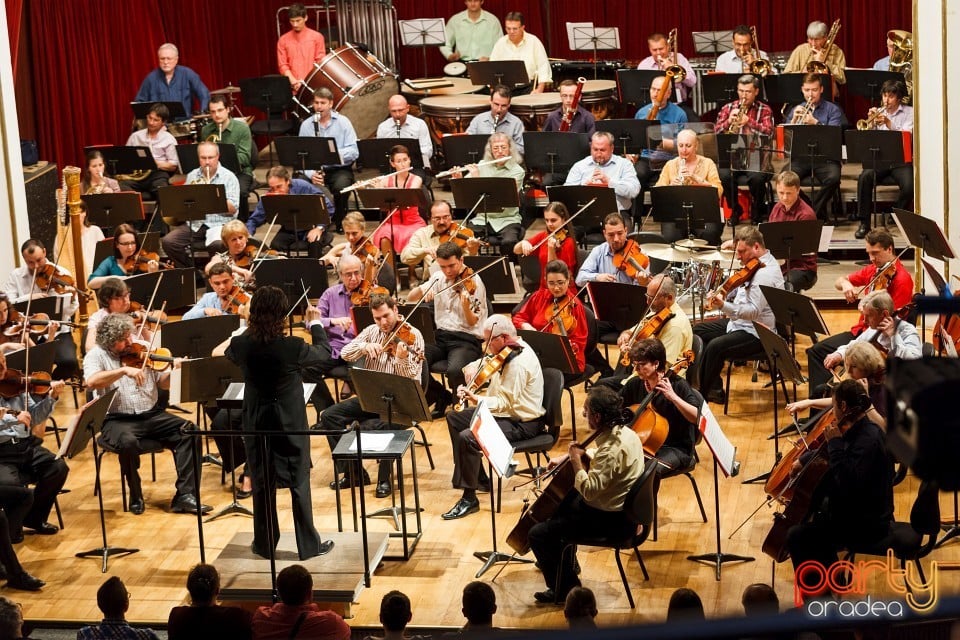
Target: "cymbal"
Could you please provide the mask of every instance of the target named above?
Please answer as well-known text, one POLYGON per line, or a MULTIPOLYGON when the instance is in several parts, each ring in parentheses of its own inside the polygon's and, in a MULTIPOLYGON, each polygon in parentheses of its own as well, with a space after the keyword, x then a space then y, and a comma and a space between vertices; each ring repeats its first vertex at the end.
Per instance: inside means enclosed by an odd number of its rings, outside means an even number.
POLYGON ((685 239, 679 240, 673 243, 673 246, 677 247, 692 248, 700 248, 707 247, 708 245, 707 241, 699 238, 692 239, 685 239))
POLYGON ((241 93, 241 88, 234 86, 229 86, 224 88, 218 89, 209 93, 213 94, 228 94, 241 93))
POLYGON ((647 256, 670 262, 685 262, 690 260, 694 254, 692 250, 680 247, 676 247, 666 244, 651 243, 642 246, 642 250, 647 256))
POLYGON ((712 262, 717 261, 723 264, 730 264, 736 252, 732 250, 716 250, 714 251, 696 253, 693 259, 699 262, 712 262))

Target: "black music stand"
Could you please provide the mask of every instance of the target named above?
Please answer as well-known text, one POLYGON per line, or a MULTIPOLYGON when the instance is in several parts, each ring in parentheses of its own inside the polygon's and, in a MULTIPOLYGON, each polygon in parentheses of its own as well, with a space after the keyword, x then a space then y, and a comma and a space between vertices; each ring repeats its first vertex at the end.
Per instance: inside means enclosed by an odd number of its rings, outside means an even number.
POLYGON ((519 60, 471 62, 466 64, 469 78, 473 85, 485 85, 492 86, 502 84, 511 87, 530 84, 532 80, 528 75, 524 62, 519 60))
POLYGON ((481 255, 479 256, 463 256, 464 263, 478 274, 483 284, 488 297, 504 294, 514 294, 518 291, 513 264, 502 256, 481 255), (490 265, 499 262, 500 268, 495 268, 490 265))
POLYGON ((305 194, 301 195, 288 194, 281 196, 264 197, 261 201, 264 207, 265 219, 271 220, 276 216, 277 224, 282 228, 292 231, 295 235, 301 230, 305 230, 319 225, 328 226, 330 222, 329 213, 326 208, 323 194, 305 194))
POLYGON ((694 230, 704 230, 708 222, 721 222, 720 217, 719 200, 716 188, 711 186, 660 186, 650 189, 653 219, 659 222, 674 222, 680 227, 686 229, 686 234, 689 239, 695 239, 694 230))
POLYGON ((29 348, 29 367, 27 361, 27 349, 23 349, 6 354, 6 364, 8 369, 13 369, 22 371, 27 375, 34 372, 43 371, 49 372, 53 368, 57 344, 54 342, 46 342, 29 348))
MULTIPOLYGON (((138 244, 146 252, 159 252, 160 244, 160 232, 136 233, 138 244)), ((94 265, 98 265, 107 258, 114 255, 114 240, 111 236, 105 239, 97 242, 94 254, 94 265)))
POLYGON ((898 80, 905 83, 904 74, 899 72, 868 69, 845 69, 844 73, 846 80, 845 87, 847 92, 867 98, 871 105, 879 105, 882 96, 881 87, 887 80, 898 80))
POLYGON ((465 220, 471 218, 474 211, 479 209, 483 212, 476 217, 483 217, 480 226, 486 228, 487 214, 492 211, 501 211, 505 208, 519 206, 519 201, 516 181, 511 178, 478 177, 454 179, 450 181, 455 204, 459 207, 470 208, 465 220))
POLYGON ((375 168, 382 174, 388 174, 395 171, 389 163, 390 159, 390 149, 398 144, 407 148, 413 169, 424 170, 424 163, 419 141, 413 138, 396 136, 398 137, 376 138, 358 140, 359 158, 358 164, 365 168, 375 168))
POLYGON ((130 290, 131 299, 145 306, 149 303, 155 289, 154 309, 158 309, 166 301, 168 311, 193 306, 196 302, 196 269, 176 269, 162 270, 157 272, 140 274, 128 278, 124 281, 130 290), (158 278, 161 284, 156 287, 158 278))
MULTIPOLYGON (((217 184, 195 184, 163 187, 157 189, 158 204, 166 217, 172 217, 182 221, 202 221, 209 214, 220 214, 228 211, 225 189, 225 185, 217 184)), ((189 246, 192 253, 192 242, 189 246)))
MULTIPOLYGON (((650 88, 654 79, 665 75, 662 70, 634 69, 618 69, 616 73, 620 102, 632 104, 636 106, 641 107, 651 102, 650 93, 650 88)), ((670 100, 676 102, 678 92, 674 91, 670 100)))
POLYGON ((80 197, 87 207, 87 219, 92 224, 110 229, 127 222, 144 220, 142 197, 139 192, 121 192, 119 193, 88 194, 80 197))
POLYGON ((462 167, 480 162, 483 158, 486 144, 490 137, 490 135, 474 134, 454 135, 443 137, 441 141, 445 161, 448 167, 458 166, 462 167))
POLYGON ((714 103, 719 107, 738 100, 738 79, 742 74, 716 73, 709 73, 699 77, 699 83, 701 86, 702 98, 705 103, 714 103))
MULTIPOLYGON (((848 129, 844 135, 847 152, 847 162, 860 162, 864 171, 868 169, 875 171, 887 170, 897 165, 904 165, 903 133, 899 131, 875 130, 864 130, 848 129)), ((874 217, 883 213, 876 210, 877 190, 879 181, 875 174, 871 196, 873 205, 871 209, 874 217)))
POLYGON ((648 148, 647 128, 652 125, 658 126, 660 122, 643 119, 626 118, 622 119, 612 119, 596 121, 596 131, 607 131, 614 135, 615 140, 614 147, 617 153, 624 156, 629 155, 639 155, 648 148))
POLYGON ((541 368, 551 368, 556 369, 565 374, 578 374, 582 373, 579 369, 573 347, 568 337, 543 331, 519 330, 518 335, 533 349, 541 363, 541 368))
MULTIPOLYGON (((432 308, 421 304, 409 315, 404 314, 404 320, 409 324, 419 330, 426 344, 436 344, 435 327, 432 308)), ((354 323, 354 333, 359 334, 364 328, 373 324, 372 312, 368 306, 353 306, 350 313, 354 323)), ((402 314, 406 305, 398 304, 398 311, 402 314)))
MULTIPOLYGON (((763 90, 769 104, 796 104, 805 102, 802 91, 803 78, 807 74, 802 73, 785 73, 766 76, 763 80, 763 90)), ((829 89, 832 85, 831 74, 817 74, 826 94, 830 93, 829 89)))
POLYGON ((62 294, 35 298, 13 303, 11 306, 22 314, 26 314, 27 308, 29 304, 30 314, 45 313, 52 319, 61 318, 63 314, 64 302, 68 295, 62 294))
MULTIPOLYGON (((199 168, 198 143, 192 144, 181 144, 177 145, 176 150, 181 171, 185 175, 190 173, 191 171, 199 168)), ((238 176, 242 174, 240 163, 235 144, 218 142, 216 144, 218 148, 220 156, 220 164, 238 176)))
POLYGON ((619 332, 627 330, 644 317, 648 308, 648 303, 646 297, 646 287, 637 285, 615 282, 606 282, 592 281, 587 284, 587 292, 597 320, 612 322, 619 332))
POLYGON ((524 159, 527 169, 537 169, 544 172, 565 174, 577 162, 589 154, 590 143, 587 134, 555 132, 523 132, 525 154, 524 159))
POLYGON ((181 102, 177 101, 146 101, 142 102, 129 102, 135 119, 142 120, 146 118, 151 110, 152 106, 156 104, 162 104, 168 109, 171 122, 175 122, 183 119, 187 119, 188 115, 184 110, 181 102))
MULTIPOLYGON (((773 435, 775 450, 775 459, 771 469, 779 462, 781 456, 779 448, 779 399, 777 382, 778 376, 788 402, 790 398, 784 382, 789 378, 795 386, 801 384, 805 381, 800 369, 799 365, 791 354, 784 339, 760 323, 754 320, 753 324, 770 365, 773 397, 773 435)), ((771 474, 767 472, 757 476, 744 480, 742 484, 750 484, 765 481, 771 474)))
MULTIPOLYGON (((772 310, 778 324, 793 328, 793 333, 809 336, 813 342, 817 342, 817 335, 829 335, 829 331, 813 299, 805 295, 766 285, 760 285, 760 288, 772 310)), ((776 224, 789 224, 787 223, 772 223, 776 224)))
POLYGON ((218 315, 167 323, 161 331, 161 346, 169 349, 174 356, 178 357, 195 359, 200 358, 209 358, 214 348, 228 338, 240 325, 240 316, 233 314, 218 315))
POLYGON ((141 171, 146 171, 150 172, 159 170, 149 147, 137 146, 113 146, 111 147, 86 147, 84 152, 99 151, 103 156, 108 175, 132 174, 141 171))
POLYGON ((913 246, 919 247, 923 255, 943 261, 956 258, 957 254, 950 244, 941 228, 934 220, 906 210, 894 208, 893 213, 894 218, 902 233, 913 246))
POLYGON ((789 145, 784 146, 790 150, 791 163, 794 158, 804 158, 808 160, 811 170, 811 181, 812 193, 816 193, 816 182, 815 171, 818 166, 828 161, 841 162, 842 131, 840 126, 808 125, 787 125, 785 128, 791 140, 789 145))
POLYGON ((118 389, 111 389, 100 397, 84 405, 74 423, 69 428, 60 452, 60 457, 73 458, 85 449, 88 441, 92 444, 93 456, 95 464, 95 493, 97 493, 103 546, 86 551, 82 551, 75 554, 77 558, 98 557, 102 559, 101 571, 106 574, 109 557, 117 555, 127 555, 139 552, 139 548, 112 547, 108 545, 103 502, 103 494, 100 478, 100 469, 101 461, 95 436, 102 428, 108 410, 118 389))
POLYGON ((802 221, 768 222, 759 224, 759 229, 763 235, 766 248, 779 260, 787 260, 788 262, 806 254, 817 254, 822 230, 824 222, 819 220, 812 221, 804 220, 802 221))
POLYGON ((562 186, 547 186, 548 200, 562 202, 570 212, 576 212, 593 201, 581 215, 576 226, 585 229, 594 229, 602 226, 603 220, 609 213, 619 212, 614 189, 609 187, 582 185, 566 185, 562 186))
POLYGON ((293 136, 281 136, 275 139, 279 165, 289 166, 299 171, 304 172, 308 170, 321 171, 328 167, 338 166, 343 164, 335 139, 331 137, 293 136))
MULTIPOLYGON (((316 259, 306 258, 289 258, 281 260, 265 260, 259 261, 255 271, 257 281, 260 286, 269 284, 283 289, 289 301, 299 300, 305 289, 309 290, 309 298, 319 298, 328 286, 328 275, 326 267, 316 259)), ((305 298, 294 310, 299 313, 301 308, 305 308, 308 302, 305 298)), ((290 329, 292 335, 292 317, 290 329)))
MULTIPOLYGON (((273 117, 292 108, 294 99, 290 87, 289 80, 284 76, 276 74, 259 77, 240 79, 239 84, 244 102, 247 106, 259 109, 266 114, 267 129, 266 134, 269 139, 282 132, 287 130, 288 123, 279 121, 273 117)), ((269 162, 273 166, 273 155, 271 147, 269 162)))

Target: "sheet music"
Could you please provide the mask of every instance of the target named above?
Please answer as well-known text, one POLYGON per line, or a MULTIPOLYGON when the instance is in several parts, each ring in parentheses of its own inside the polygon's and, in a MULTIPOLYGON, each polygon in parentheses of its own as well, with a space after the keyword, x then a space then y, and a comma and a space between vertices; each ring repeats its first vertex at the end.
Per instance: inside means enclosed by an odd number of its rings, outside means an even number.
POLYGON ((566 22, 566 30, 568 38, 568 47, 572 50, 576 50, 576 37, 574 34, 574 29, 579 29, 594 30, 594 22, 566 22))
POLYGON ((171 371, 169 380, 170 384, 169 391, 170 396, 169 401, 169 405, 180 405, 181 401, 182 377, 182 369, 179 367, 174 367, 171 371))
POLYGON ((833 232, 835 227, 824 225, 821 230, 821 235, 818 248, 818 252, 823 253, 829 252, 833 232))
POLYGON ((511 476, 516 465, 513 459, 514 449, 507 439, 488 407, 485 400, 481 400, 471 419, 470 429, 480 446, 485 456, 491 463, 494 469, 501 478, 511 476))
MULTIPOLYGON (((222 397, 229 400, 243 400, 245 383, 230 383, 227 389, 224 393, 222 397)), ((302 383, 304 398, 304 405, 308 403, 313 392, 316 387, 316 383, 302 383)), ((172 397, 172 377, 171 379, 171 399, 172 397)))
MULTIPOLYGON (((388 433, 364 432, 362 439, 363 452, 385 452, 393 440, 394 434, 388 433)), ((348 450, 351 452, 357 452, 357 440, 355 439, 351 442, 348 450)))
POLYGON ((699 428, 707 444, 718 463, 725 476, 729 477, 734 474, 736 449, 723 432, 716 418, 710 409, 706 401, 704 401, 701 410, 699 428))

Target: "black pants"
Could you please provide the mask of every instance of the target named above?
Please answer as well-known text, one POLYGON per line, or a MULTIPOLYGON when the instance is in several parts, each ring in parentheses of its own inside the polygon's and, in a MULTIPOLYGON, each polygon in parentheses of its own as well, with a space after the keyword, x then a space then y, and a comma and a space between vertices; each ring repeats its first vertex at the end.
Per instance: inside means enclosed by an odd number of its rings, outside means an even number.
MULTIPOLYGON (((483 456, 479 445, 470 429, 470 422, 473 415, 473 410, 447 412, 446 418, 453 448, 454 469, 452 483, 454 487, 476 491, 483 460, 483 456)), ((497 421, 509 443, 530 439, 543 432, 543 422, 539 420, 523 422, 497 416, 497 421)))
MULTIPOLYGON (((693 229, 693 237, 702 239, 715 246, 720 244, 724 225, 720 222, 707 222, 703 229, 693 229)), ((687 229, 685 224, 674 222, 661 222, 661 234, 667 242, 671 243, 683 239, 687 238, 687 229)))
POLYGON ((253 189, 254 179, 252 174, 241 173, 237 175, 239 186, 239 199, 237 217, 241 222, 246 222, 249 217, 249 196, 253 189))
POLYGON ((757 337, 743 330, 739 330, 727 333, 726 330, 729 320, 725 318, 721 320, 704 322, 694 327, 694 333, 702 338, 704 347, 700 360, 699 370, 700 390, 704 395, 712 389, 722 389, 721 374, 725 360, 757 357, 763 353, 762 343, 757 337))
POLYGON ((839 347, 849 343, 854 337, 852 333, 847 331, 821 340, 806 350, 808 364, 809 398, 816 388, 827 383, 832 378, 832 374, 823 364, 824 359, 839 347))
MULTIPOLYGON (((161 244, 165 253, 175 264, 179 268, 192 268, 195 263, 192 255, 191 246, 198 243, 205 243, 206 237, 207 225, 202 225, 197 231, 193 231, 188 224, 182 224, 172 228, 161 240, 161 244)), ((218 240, 204 247, 210 255, 225 251, 225 246, 222 241, 218 240)))
POLYGON ((181 418, 162 411, 152 410, 141 414, 108 416, 101 431, 101 439, 109 448, 118 451, 121 470, 130 488, 131 500, 142 497, 142 492, 139 474, 141 447, 140 441, 144 439, 151 440, 159 443, 173 452, 177 475, 176 486, 178 496, 195 494, 195 479, 193 445, 192 438, 181 434, 183 428, 197 428, 193 424, 181 418))
POLYGON ((53 453, 42 446, 42 441, 38 438, 31 438, 21 442, 0 445, 0 485, 10 487, 23 487, 34 482, 32 506, 20 516, 16 516, 14 511, 8 511, 12 535, 19 538, 20 528, 24 524, 31 528, 37 528, 47 522, 57 496, 64 485, 68 474, 68 468, 64 460, 55 457, 53 453))
POLYGON ((896 208, 908 209, 913 199, 913 169, 912 164, 879 170, 865 169, 858 178, 857 192, 858 206, 858 213, 861 223, 869 227, 871 215, 875 209, 875 204, 873 200, 873 192, 874 184, 896 184, 899 188, 899 193, 895 204, 896 208))
POLYGON ((562 552, 569 542, 578 538, 600 534, 614 538, 626 539, 629 534, 630 525, 623 511, 611 512, 594 508, 587 504, 579 493, 571 491, 561 503, 556 513, 549 520, 534 525, 529 531, 529 541, 547 587, 554 589, 559 598, 564 598, 570 589, 580 584, 574 569, 575 553, 570 553, 565 559, 562 552))
POLYGON ((490 224, 482 225, 476 225, 471 222, 468 227, 475 232, 477 237, 483 239, 488 242, 493 246, 497 246, 506 248, 500 252, 506 254, 511 254, 514 246, 522 238, 523 230, 521 224, 517 223, 509 224, 500 230, 496 232, 490 224))
POLYGON ((790 269, 784 276, 785 281, 790 285, 790 290, 798 293, 812 288, 816 283, 818 279, 817 272, 812 270, 790 269))
POLYGON ((333 236, 329 231, 325 230, 319 239, 311 242, 306 241, 306 231, 300 231, 296 234, 282 227, 281 227, 270 241, 270 248, 283 253, 289 253, 297 243, 305 244, 309 258, 315 259, 319 259, 323 252, 324 247, 331 245, 333 236))
POLYGON ((79 369, 77 354, 77 346, 73 337, 72 332, 64 332, 56 335, 54 340, 56 347, 54 358, 55 367, 51 375, 52 379, 57 380, 67 380, 77 376, 79 369))
MULTIPOLYGON (((359 398, 355 396, 325 409, 321 418, 321 427, 326 430, 347 428, 354 420, 358 421, 362 430, 384 430, 392 428, 389 424, 380 419, 379 414, 364 411, 361 407, 359 398)), ((378 477, 378 482, 389 482, 391 474, 391 461, 380 461, 378 477)), ((327 439, 332 453, 341 439, 342 435, 328 435, 327 439)), ((349 469, 349 464, 343 461, 337 461, 337 468, 340 473, 347 473, 349 469)))
POLYGON ((212 410, 207 410, 208 417, 212 418, 211 425, 212 436, 218 448, 224 469, 228 471, 235 469, 241 465, 245 465, 247 459, 242 437, 218 435, 217 431, 232 430, 240 430, 242 426, 242 410, 230 410, 213 408, 212 410))
POLYGON ((335 212, 333 217, 332 222, 336 228, 341 228, 341 223, 349 208, 349 201, 350 193, 341 193, 343 189, 354 183, 354 175, 351 169, 342 167, 324 171, 324 184, 332 193, 334 197, 335 212))
POLYGON ((750 171, 732 171, 728 169, 720 169, 718 173, 723 187, 723 196, 731 210, 733 218, 738 221, 742 218, 743 212, 739 202, 737 185, 744 184, 748 185, 751 198, 751 220, 756 223, 763 220, 767 212, 767 204, 766 199, 769 174, 750 171), (731 182, 731 173, 734 177, 731 182))
POLYGON ((480 358, 482 354, 481 345, 481 340, 475 336, 463 332, 438 329, 436 333, 436 345, 426 344, 425 348, 428 364, 433 364, 445 359, 448 363, 448 370, 446 376, 450 389, 455 392, 458 387, 465 384, 465 379, 462 368, 471 362, 480 358))
MULTIPOLYGON (((813 182, 817 189, 810 202, 818 219, 826 221, 826 213, 825 208, 839 187, 841 172, 839 163, 831 161, 818 161, 812 166, 809 158, 794 156, 791 161, 791 168, 801 179, 811 175, 815 178, 813 182)), ((807 199, 806 194, 801 190, 801 196, 807 199)))
POLYGON ((8 501, 17 502, 27 501, 29 503, 31 490, 19 487, 20 495, 13 495, 7 491, 0 493, 0 513, 0 562, 5 570, 8 577, 20 576, 25 573, 19 562, 11 541, 10 528, 6 512, 8 501))

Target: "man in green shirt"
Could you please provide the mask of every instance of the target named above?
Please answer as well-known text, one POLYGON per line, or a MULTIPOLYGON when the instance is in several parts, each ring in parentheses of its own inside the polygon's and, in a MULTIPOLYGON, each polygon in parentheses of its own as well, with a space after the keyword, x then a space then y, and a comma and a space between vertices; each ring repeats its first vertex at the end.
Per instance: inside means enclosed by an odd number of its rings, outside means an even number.
POLYGON ((212 121, 202 127, 200 141, 210 140, 217 143, 234 144, 239 161, 239 170, 236 174, 238 179, 240 190, 238 213, 238 219, 245 222, 249 216, 248 198, 253 186, 254 145, 249 127, 242 119, 231 118, 227 94, 212 94, 209 103, 209 111, 212 121))
POLYGON ((463 61, 488 61, 493 46, 503 34, 500 22, 496 16, 482 9, 483 0, 465 0, 466 10, 453 15, 446 25, 446 44, 440 47, 440 52, 448 62, 463 61))

